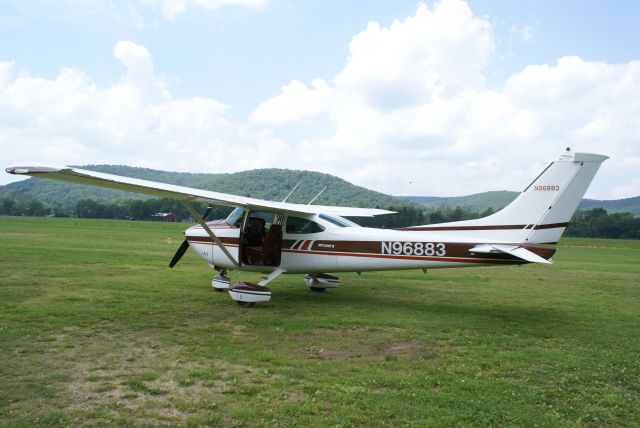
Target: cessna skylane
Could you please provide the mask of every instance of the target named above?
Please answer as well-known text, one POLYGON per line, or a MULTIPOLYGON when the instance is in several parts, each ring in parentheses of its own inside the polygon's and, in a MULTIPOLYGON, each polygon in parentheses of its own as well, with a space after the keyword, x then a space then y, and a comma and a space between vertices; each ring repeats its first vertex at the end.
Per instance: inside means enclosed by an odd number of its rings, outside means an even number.
POLYGON ((217 272, 211 284, 218 291, 227 290, 231 298, 244 307, 271 300, 271 291, 266 285, 282 274, 305 274, 304 281, 312 291, 321 292, 339 285, 339 278, 327 273, 437 268, 488 265, 517 265, 531 263, 550 264, 557 243, 601 164, 608 156, 585 153, 574 153, 568 149, 555 161, 548 163, 544 169, 519 195, 512 203, 494 214, 478 219, 393 229, 363 228, 345 217, 369 217, 394 213, 388 210, 276 202, 107 174, 70 167, 16 166, 5 169, 9 174, 26 175, 145 194, 180 201, 198 224, 184 230, 185 239, 168 266, 173 267, 190 247, 217 272), (258 272, 267 275, 256 284, 242 281, 231 285, 227 270, 258 272), (235 207, 226 219, 207 221, 207 217, 213 205, 235 207), (192 205, 196 201, 207 202, 210 206, 204 214, 199 214, 192 205))

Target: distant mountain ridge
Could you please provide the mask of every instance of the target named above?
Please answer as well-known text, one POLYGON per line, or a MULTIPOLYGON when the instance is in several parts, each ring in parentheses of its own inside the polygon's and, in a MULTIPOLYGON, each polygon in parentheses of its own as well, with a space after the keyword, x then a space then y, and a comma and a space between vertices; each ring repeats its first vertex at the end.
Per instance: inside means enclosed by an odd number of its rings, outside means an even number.
MULTIPOLYGON (((195 173, 173 172, 119 165, 87 165, 80 168, 113 174, 239 195, 244 195, 271 200, 281 200, 300 182, 300 186, 287 201, 297 203, 307 203, 312 199, 326 186, 327 190, 313 203, 320 205, 333 205, 362 207, 399 208, 403 207, 424 208, 428 210, 436 210, 443 207, 454 208, 458 206, 478 212, 491 208, 497 211, 511 202, 520 193, 508 191, 492 191, 457 197, 413 196, 398 197, 385 194, 354 185, 340 178, 327 174, 311 171, 279 169, 259 169, 234 173, 195 173)), ((33 198, 49 205, 58 203, 64 206, 71 206, 83 199, 92 199, 101 203, 111 203, 119 200, 134 199, 149 199, 143 195, 94 187, 70 184, 44 179, 32 178, 0 187, 0 196, 21 196, 33 198)), ((579 209, 605 208, 608 212, 630 212, 636 216, 640 216, 640 196, 617 200, 603 200, 583 199, 579 209)))
MULTIPOLYGON (((495 211, 499 210, 507 205, 518 196, 520 192, 506 191, 491 191, 471 195, 456 197, 411 196, 404 196, 403 198, 422 205, 424 208, 435 210, 444 206, 453 208, 457 206, 468 208, 473 211, 481 212, 491 207, 495 211)), ((630 212, 636 216, 640 216, 640 196, 616 200, 605 200, 583 199, 579 205, 579 209, 587 210, 595 208, 602 208, 611 213, 620 212, 630 212)))

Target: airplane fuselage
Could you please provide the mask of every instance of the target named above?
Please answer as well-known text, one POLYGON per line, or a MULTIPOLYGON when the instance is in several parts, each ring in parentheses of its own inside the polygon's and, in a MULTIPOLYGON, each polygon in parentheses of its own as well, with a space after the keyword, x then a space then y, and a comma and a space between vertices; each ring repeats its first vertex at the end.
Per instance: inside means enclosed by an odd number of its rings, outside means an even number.
MULTIPOLYGON (((283 233, 280 262, 277 266, 242 264, 241 249, 241 231, 222 220, 207 223, 236 260, 241 262, 241 269, 267 273, 279 268, 289 273, 353 272, 405 269, 422 269, 487 265, 506 265, 527 263, 521 259, 502 253, 490 254, 474 253, 471 249, 481 244, 490 243, 514 244, 512 242, 484 239, 470 231, 467 236, 449 231, 438 232, 382 229, 359 227, 331 228, 331 225, 323 224, 327 229, 319 233, 297 234, 283 233)), ((193 226, 185 231, 185 235, 192 249, 209 264, 220 268, 231 269, 237 268, 213 241, 201 226, 193 226)), ((523 247, 548 260, 556 252, 554 247, 536 244, 528 244, 523 247)), ((315 217, 317 223, 323 221, 315 217)))

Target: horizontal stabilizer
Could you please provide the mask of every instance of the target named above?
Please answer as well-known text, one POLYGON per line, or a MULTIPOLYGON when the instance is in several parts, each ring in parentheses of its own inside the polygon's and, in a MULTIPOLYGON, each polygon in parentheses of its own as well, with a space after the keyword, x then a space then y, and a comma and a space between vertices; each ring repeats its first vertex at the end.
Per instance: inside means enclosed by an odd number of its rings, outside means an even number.
POLYGON ((469 250, 472 253, 485 253, 483 254, 500 253, 509 254, 520 259, 533 263, 551 264, 552 262, 539 256, 531 251, 521 246, 517 246, 494 244, 482 244, 474 247, 469 250))

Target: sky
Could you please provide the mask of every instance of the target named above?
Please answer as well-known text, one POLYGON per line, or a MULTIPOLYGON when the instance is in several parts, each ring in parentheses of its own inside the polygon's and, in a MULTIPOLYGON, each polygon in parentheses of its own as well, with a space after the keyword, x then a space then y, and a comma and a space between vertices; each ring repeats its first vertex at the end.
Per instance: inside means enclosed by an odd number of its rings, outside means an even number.
MULTIPOLYGON (((395 195, 457 196, 492 190, 522 190, 540 171, 544 162, 555 159, 566 148, 609 155, 586 195, 600 200, 640 196, 640 1, 527 0, 507 2, 495 0, 386 1, 174 0, 61 0, 55 1, 11 0, 0 3, 0 166, 32 164, 53 165, 119 164, 175 171, 220 173, 259 168, 305 169, 330 173, 367 188, 395 195)), ((0 186, 17 178, 0 172, 0 186)))

